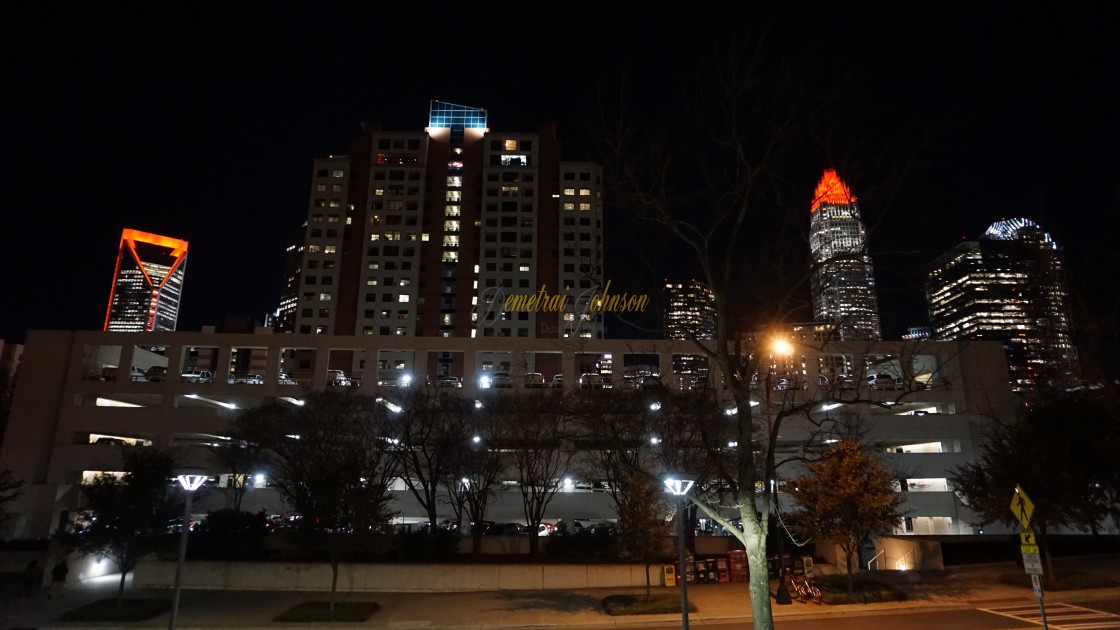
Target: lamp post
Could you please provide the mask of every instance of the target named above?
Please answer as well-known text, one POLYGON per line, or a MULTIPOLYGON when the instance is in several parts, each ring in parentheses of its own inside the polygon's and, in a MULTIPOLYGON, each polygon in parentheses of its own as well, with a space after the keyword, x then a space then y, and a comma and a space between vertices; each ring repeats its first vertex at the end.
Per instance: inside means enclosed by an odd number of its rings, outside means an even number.
POLYGON ((679 566, 681 572, 679 582, 681 596, 682 630, 688 630, 689 626, 687 594, 687 584, 685 562, 686 518, 687 494, 693 485, 694 481, 674 478, 664 479, 664 484, 670 493, 677 497, 679 501, 678 519, 679 523, 678 537, 679 541, 679 566))
POLYGON ((207 475, 195 475, 186 474, 176 477, 184 490, 185 498, 184 514, 178 552, 178 559, 175 576, 172 604, 169 623, 169 630, 174 630, 176 626, 181 590, 181 583, 190 526, 192 498, 194 493, 207 479, 207 475))
MULTIPOLYGON (((777 533, 777 562, 778 584, 775 594, 775 603, 779 605, 792 605, 792 600, 791 594, 785 580, 784 551, 784 528, 779 527, 777 533)), ((770 399, 772 386, 771 379, 774 370, 768 369, 766 377, 766 407, 768 435, 772 435, 774 429, 771 413, 770 399)), ((793 353, 793 346, 787 341, 778 337, 771 345, 773 351, 787 358, 793 353)), ((776 515, 778 511, 778 487, 775 479, 769 479, 771 502, 776 515)), ((793 387, 794 383, 791 375, 788 375, 787 387, 793 387)), ((768 457, 773 458, 773 453, 768 457)))

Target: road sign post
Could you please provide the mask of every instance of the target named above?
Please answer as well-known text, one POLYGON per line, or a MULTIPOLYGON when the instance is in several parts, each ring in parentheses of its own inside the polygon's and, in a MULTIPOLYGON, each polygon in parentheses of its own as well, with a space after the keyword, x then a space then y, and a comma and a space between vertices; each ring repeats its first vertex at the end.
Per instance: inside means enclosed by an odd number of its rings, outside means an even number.
POLYGON ((1044 630, 1048 629, 1040 577, 1043 573, 1040 550, 1030 525, 1035 506, 1020 485, 1016 485, 1010 506, 1011 511, 1015 517, 1021 524, 1024 530, 1020 534, 1021 550, 1025 572, 1031 576, 1034 591, 1039 603, 1041 618, 1044 630))

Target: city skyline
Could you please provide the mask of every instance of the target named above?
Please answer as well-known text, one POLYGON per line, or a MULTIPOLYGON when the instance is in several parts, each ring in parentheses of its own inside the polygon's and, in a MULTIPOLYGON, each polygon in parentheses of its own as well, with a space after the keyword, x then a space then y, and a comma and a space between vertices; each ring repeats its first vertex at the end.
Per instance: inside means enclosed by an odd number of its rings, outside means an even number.
MULTIPOLYGON (((96 329, 111 269, 74 264, 72 256, 98 260, 110 256, 121 228, 128 224, 191 241, 192 271, 180 316, 180 329, 197 329, 235 313, 260 317, 273 310, 283 283, 283 251, 307 209, 306 173, 314 156, 345 153, 360 121, 381 118, 386 128, 413 129, 424 123, 416 111, 435 98, 487 107, 499 131, 536 128, 537 123, 556 121, 568 160, 598 158, 581 119, 604 82, 626 70, 644 77, 684 72, 699 63, 695 43, 720 31, 699 15, 651 12, 632 24, 626 11, 608 12, 583 35, 599 43, 594 53, 563 44, 572 36, 561 28, 541 34, 539 43, 493 63, 485 45, 458 50, 457 60, 479 72, 468 81, 439 73, 448 58, 439 46, 392 70, 371 62, 349 43, 333 52, 319 51, 307 33, 328 25, 345 29, 339 15, 321 14, 301 25, 281 13, 265 17, 268 27, 244 28, 249 15, 233 15, 228 25, 183 20, 161 30, 147 27, 169 16, 66 15, 45 20, 35 10, 6 8, 9 25, 22 25, 10 40, 29 53, 11 85, 28 99, 15 104, 9 160, 20 163, 2 203, 15 211, 3 238, 3 281, 8 290, 28 297, 0 316, 0 337, 18 341, 29 328, 96 329), (45 277, 66 275, 76 287, 64 310, 33 289, 45 277), (37 256, 35 234, 47 216, 69 227, 54 244, 62 256, 37 256), (575 84, 557 79, 577 67, 584 78, 575 84), (392 99, 378 98, 383 84, 400 87, 392 99), (681 37, 659 37, 671 18, 681 37), (206 46, 186 37, 206 32, 206 46)), ((1079 217, 1097 212, 1112 221, 1117 149, 1106 141, 1116 124, 1105 103, 1117 82, 1116 43, 1103 35, 1116 17, 1113 9, 1072 10, 1046 22, 1006 24, 1000 10, 977 11, 960 21, 948 11, 911 30, 881 28, 890 16, 844 15, 836 8, 824 21, 878 34, 847 54, 881 100, 873 106, 963 112, 926 161, 932 166, 905 184, 893 206, 861 194, 881 295, 884 336, 895 339, 910 326, 925 324, 924 269, 961 236, 971 237, 1002 216, 1032 216, 1065 245, 1074 284, 1092 284, 1082 257, 1090 257, 1097 233, 1079 217), (1035 32, 1046 32, 1049 50, 1033 46, 1035 32), (920 77, 903 70, 924 67, 920 77)), ((664 259, 654 275, 637 263, 626 224, 605 200, 606 263, 616 287, 640 293, 642 277, 686 279, 696 273, 664 259)), ((822 168, 837 168, 855 190, 868 190, 872 173, 847 173, 843 165, 808 153, 785 177, 804 183, 807 197, 822 168)), ((778 35, 805 34, 824 27, 777 9, 764 17, 778 35)), ((480 42, 518 22, 514 16, 494 15, 478 22, 480 42)), ((607 335, 627 336, 622 322, 607 321, 607 335)), ((662 98, 660 82, 644 88, 662 98)), ((403 10, 397 21, 417 19, 403 10)))

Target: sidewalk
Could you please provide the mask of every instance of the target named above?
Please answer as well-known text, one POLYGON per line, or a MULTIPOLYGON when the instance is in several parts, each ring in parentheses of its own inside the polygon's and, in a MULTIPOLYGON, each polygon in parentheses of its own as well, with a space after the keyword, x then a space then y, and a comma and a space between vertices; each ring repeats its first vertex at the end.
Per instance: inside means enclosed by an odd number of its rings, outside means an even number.
MULTIPOLYGON (((330 629, 360 628, 556 628, 561 627, 612 628, 679 624, 680 615, 612 617, 601 612, 600 599, 616 593, 643 593, 644 589, 594 589, 568 591, 525 591, 462 593, 339 593, 339 601, 376 601, 382 608, 363 624, 331 624, 330 629)), ((912 601, 884 604, 825 606, 797 603, 773 607, 775 619, 868 615, 888 610, 984 606, 996 603, 1034 603, 1031 589, 1002 585, 997 580, 999 575, 1016 569, 1009 563, 949 569, 944 576, 923 576, 911 586, 912 601)), ((280 627, 309 628, 314 625, 272 623, 272 619, 283 610, 302 601, 326 599, 326 593, 239 591, 187 591, 182 594, 178 626, 185 629, 248 628, 280 627)), ((57 621, 65 611, 99 599, 115 597, 119 574, 73 586, 62 598, 47 600, 42 593, 34 600, 8 600, 0 608, 0 626, 8 628, 122 627, 155 628, 168 626, 168 614, 147 621, 127 624, 68 624, 57 621)), ((688 589, 689 601, 699 610, 689 616, 691 624, 750 621, 750 610, 747 583, 693 585, 688 589)), ((1115 555, 1067 560, 1067 566, 1079 566, 1120 579, 1120 560, 1115 555)), ((1120 589, 1047 593, 1047 604, 1091 597, 1120 597, 1120 589)), ((127 589, 125 597, 168 597, 168 591, 127 589)))

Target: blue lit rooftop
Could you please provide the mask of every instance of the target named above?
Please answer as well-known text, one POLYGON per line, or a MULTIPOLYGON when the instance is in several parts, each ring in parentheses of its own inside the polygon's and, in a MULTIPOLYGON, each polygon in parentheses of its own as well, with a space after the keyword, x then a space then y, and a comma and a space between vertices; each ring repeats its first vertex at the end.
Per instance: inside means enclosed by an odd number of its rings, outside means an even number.
POLYGON ((483 129, 487 128, 487 113, 485 109, 471 107, 433 100, 430 104, 429 128, 476 128, 483 129))

